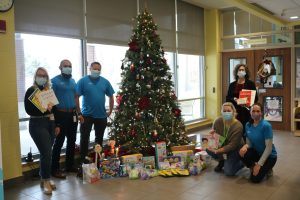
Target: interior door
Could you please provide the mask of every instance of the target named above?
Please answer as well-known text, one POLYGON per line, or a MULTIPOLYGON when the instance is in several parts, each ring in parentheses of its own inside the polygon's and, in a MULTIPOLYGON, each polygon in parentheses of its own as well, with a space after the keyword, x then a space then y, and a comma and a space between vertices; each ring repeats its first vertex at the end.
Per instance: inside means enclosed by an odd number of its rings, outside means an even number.
POLYGON ((263 104, 264 108, 264 118, 269 121, 272 125, 273 129, 291 131, 291 52, 290 48, 282 48, 280 49, 273 49, 259 50, 255 50, 255 71, 258 72, 260 64, 264 61, 264 57, 268 60, 272 62, 275 68, 275 74, 267 78, 264 82, 259 84, 259 102, 263 104))
POLYGON ((275 70, 275 74, 264 79, 265 80, 260 79, 261 83, 257 84, 259 93, 259 101, 264 107, 264 116, 272 125, 273 129, 291 131, 291 108, 290 104, 291 100, 291 91, 290 87, 291 83, 291 52, 290 48, 283 48, 281 49, 276 49, 256 50, 232 52, 226 52, 222 53, 222 99, 225 103, 228 88, 231 81, 233 81, 233 77, 232 73, 235 65, 240 63, 244 63, 248 66, 250 73, 250 80, 255 82, 259 80, 257 79, 258 71, 261 67, 264 59, 272 61, 275 70))
POLYGON ((252 51, 240 51, 238 52, 226 52, 222 53, 222 102, 226 102, 226 97, 229 86, 230 83, 234 81, 233 71, 235 66, 242 63, 247 65, 249 69, 250 73, 250 79, 254 81, 254 75, 253 75, 255 70, 254 63, 254 52, 252 51))

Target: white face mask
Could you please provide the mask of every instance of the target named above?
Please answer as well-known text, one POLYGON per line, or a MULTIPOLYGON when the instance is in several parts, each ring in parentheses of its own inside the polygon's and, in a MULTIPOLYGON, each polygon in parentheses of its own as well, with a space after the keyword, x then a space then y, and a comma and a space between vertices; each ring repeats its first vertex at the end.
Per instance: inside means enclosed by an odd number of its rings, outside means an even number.
POLYGON ((240 78, 244 78, 246 74, 246 72, 244 71, 238 71, 237 76, 240 78))

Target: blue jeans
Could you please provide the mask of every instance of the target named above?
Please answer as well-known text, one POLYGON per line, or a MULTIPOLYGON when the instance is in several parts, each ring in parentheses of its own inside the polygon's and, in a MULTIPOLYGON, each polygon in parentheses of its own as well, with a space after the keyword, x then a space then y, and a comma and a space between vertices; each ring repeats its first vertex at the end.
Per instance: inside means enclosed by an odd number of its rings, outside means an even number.
POLYGON ((39 173, 42 180, 45 180, 50 179, 51 169, 51 161, 52 147, 55 135, 54 134, 54 121, 51 121, 48 116, 43 118, 31 118, 29 122, 29 132, 39 151, 40 155, 40 173, 39 173))
POLYGON ((240 159, 239 155, 238 150, 232 151, 227 153, 227 159, 225 159, 225 161, 223 155, 224 154, 215 154, 214 152, 207 150, 206 150, 209 155, 213 158, 219 161, 224 159, 224 173, 227 176, 234 176, 238 171, 244 167, 244 166, 241 160, 240 159))

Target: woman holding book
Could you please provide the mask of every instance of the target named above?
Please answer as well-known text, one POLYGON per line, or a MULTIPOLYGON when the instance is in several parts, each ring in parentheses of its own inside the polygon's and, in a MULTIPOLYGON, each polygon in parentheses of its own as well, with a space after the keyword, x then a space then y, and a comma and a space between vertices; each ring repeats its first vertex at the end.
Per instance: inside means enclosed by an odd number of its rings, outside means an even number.
POLYGON ((233 176, 244 166, 239 157, 239 150, 244 144, 242 137, 243 125, 235 118, 236 114, 236 110, 234 106, 231 102, 227 102, 222 105, 222 116, 217 118, 214 122, 210 134, 216 138, 218 146, 214 147, 208 147, 206 151, 210 155, 215 159, 219 161, 219 164, 213 169, 217 172, 221 172, 224 167, 224 174, 228 176, 233 176))
POLYGON ((29 132, 39 151, 40 155, 40 168, 41 186, 43 189, 45 194, 50 195, 52 194, 52 190, 56 188, 55 184, 50 180, 51 166, 51 161, 52 147, 55 135, 55 134, 59 134, 59 128, 54 129, 55 125, 54 120, 54 116, 52 113, 52 105, 48 104, 48 108, 44 108, 41 106, 41 102, 39 102, 38 93, 41 92, 46 91, 50 89, 49 77, 47 72, 45 68, 39 67, 36 71, 34 77, 33 85, 27 89, 24 101, 26 113, 30 115, 29 126, 29 132))
MULTIPOLYGON (((249 108, 246 104, 238 104, 238 100, 240 95, 241 90, 252 90, 256 91, 256 87, 254 82, 250 80, 249 79, 250 75, 248 67, 244 64, 239 64, 237 65, 236 65, 234 70, 233 73, 235 78, 234 82, 230 83, 227 94, 226 98, 226 102, 232 102, 235 107, 237 111, 237 115, 236 118, 241 122, 243 126, 243 130, 245 130, 245 125, 251 118, 249 108)), ((254 102, 256 103, 258 100, 257 94, 256 93, 254 102)))
POLYGON ((268 177, 273 175, 273 168, 277 160, 277 153, 275 147, 273 143, 273 135, 272 128, 271 124, 263 119, 263 108, 261 104, 255 103, 251 108, 251 119, 246 125, 246 144, 240 149, 239 153, 242 160, 247 167, 250 168, 251 173, 250 180, 255 183, 261 182, 266 175, 268 177))

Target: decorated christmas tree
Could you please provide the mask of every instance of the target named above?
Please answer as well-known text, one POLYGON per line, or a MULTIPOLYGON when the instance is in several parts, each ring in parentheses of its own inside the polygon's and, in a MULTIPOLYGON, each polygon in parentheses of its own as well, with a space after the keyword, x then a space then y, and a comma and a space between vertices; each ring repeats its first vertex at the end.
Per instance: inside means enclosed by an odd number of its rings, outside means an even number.
POLYGON ((122 71, 121 75, 122 79, 120 89, 116 97, 117 107, 113 121, 111 125, 110 138, 116 140, 116 146, 126 146, 130 153, 139 152, 145 154, 151 154, 155 142, 161 141, 165 141, 169 149, 172 146, 188 144, 188 137, 186 136, 184 122, 181 116, 181 111, 179 108, 177 98, 174 91, 171 72, 164 56, 164 51, 161 45, 161 41, 159 36, 156 32, 158 27, 154 22, 151 14, 145 11, 135 18, 137 23, 129 42, 129 48, 122 63, 122 71))

